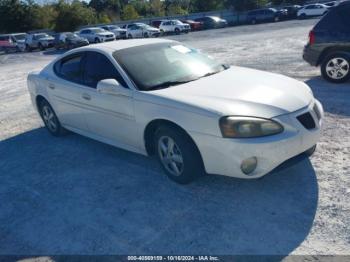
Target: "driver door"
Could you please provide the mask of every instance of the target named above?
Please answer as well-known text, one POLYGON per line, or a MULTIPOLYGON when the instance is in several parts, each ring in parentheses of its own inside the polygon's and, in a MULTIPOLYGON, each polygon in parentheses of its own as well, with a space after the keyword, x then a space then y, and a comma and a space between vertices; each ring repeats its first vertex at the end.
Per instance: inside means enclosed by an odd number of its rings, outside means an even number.
POLYGON ((123 78, 110 59, 103 54, 98 52, 88 51, 85 56, 83 62, 83 70, 84 74, 83 79, 84 86, 87 87, 84 91, 83 95, 85 102, 85 114, 88 127, 91 132, 92 133, 100 138, 115 142, 123 147, 123 145, 131 146, 135 144, 136 125, 134 111, 133 90, 129 89, 123 78), (97 91, 97 83, 105 79, 115 79, 129 91, 124 95, 120 95, 102 94, 97 91))

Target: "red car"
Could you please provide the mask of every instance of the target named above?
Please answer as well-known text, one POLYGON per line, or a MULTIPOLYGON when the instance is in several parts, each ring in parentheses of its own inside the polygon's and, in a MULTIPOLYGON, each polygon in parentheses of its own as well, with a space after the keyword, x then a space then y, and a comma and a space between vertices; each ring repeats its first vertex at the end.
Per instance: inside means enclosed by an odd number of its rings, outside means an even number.
POLYGON ((201 22, 197 22, 193 20, 181 20, 181 22, 185 23, 190 25, 192 31, 196 31, 204 29, 203 28, 203 23, 201 22))

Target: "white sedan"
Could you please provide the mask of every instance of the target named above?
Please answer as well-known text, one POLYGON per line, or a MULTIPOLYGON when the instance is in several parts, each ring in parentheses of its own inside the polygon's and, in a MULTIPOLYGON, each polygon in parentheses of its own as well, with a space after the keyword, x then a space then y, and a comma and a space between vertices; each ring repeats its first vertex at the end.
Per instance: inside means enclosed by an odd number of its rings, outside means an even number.
POLYGON ((67 130, 128 150, 145 155, 156 154, 168 177, 179 183, 188 183, 204 173, 217 174, 241 178, 258 178, 265 175, 285 161, 304 152, 312 153, 319 138, 323 115, 323 109, 306 84, 284 76, 245 68, 223 65, 197 50, 188 47, 178 42, 160 39, 145 39, 106 43, 74 49, 56 59, 41 71, 28 74, 28 86, 33 105, 38 111, 50 133, 56 136, 62 135, 67 130))
POLYGON ((303 7, 299 10, 297 14, 298 18, 303 19, 308 18, 306 17, 321 16, 325 14, 329 11, 329 7, 323 4, 311 4, 303 7))

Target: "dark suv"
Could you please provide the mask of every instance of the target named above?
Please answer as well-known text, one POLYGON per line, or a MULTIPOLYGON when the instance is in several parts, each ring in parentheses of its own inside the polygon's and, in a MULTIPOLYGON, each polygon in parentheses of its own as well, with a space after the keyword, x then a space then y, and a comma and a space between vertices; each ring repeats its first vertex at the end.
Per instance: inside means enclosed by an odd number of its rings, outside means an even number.
POLYGON ((248 12, 247 17, 247 21, 252 24, 254 24, 264 22, 277 22, 283 20, 287 18, 288 12, 287 10, 277 10, 273 8, 266 8, 268 9, 263 9, 255 10, 248 12))
POLYGON ((340 83, 345 82, 350 79, 350 2, 344 2, 335 7, 321 19, 309 34, 309 42, 305 47, 303 57, 305 61, 314 66, 321 66, 321 72, 323 77, 330 82, 340 83))

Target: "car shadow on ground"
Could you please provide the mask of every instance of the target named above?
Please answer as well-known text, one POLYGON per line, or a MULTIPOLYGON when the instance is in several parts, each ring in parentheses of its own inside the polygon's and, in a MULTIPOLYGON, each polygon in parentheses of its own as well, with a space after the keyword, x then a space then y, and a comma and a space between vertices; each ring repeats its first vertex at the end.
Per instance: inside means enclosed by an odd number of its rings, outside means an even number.
POLYGON ((308 84, 310 86, 316 98, 320 100, 324 107, 325 111, 333 114, 346 116, 350 116, 350 81, 342 84, 336 84, 330 83, 325 80, 321 76, 310 79, 304 83, 308 84))
POLYGON ((0 142, 0 199, 0 254, 34 255, 47 254, 213 254, 219 255, 242 254, 274 254, 282 257, 296 249, 307 236, 313 223, 318 201, 318 186, 315 172, 310 162, 306 157, 300 156, 289 161, 262 179, 249 181, 219 176, 207 176, 187 186, 180 186, 168 180, 162 173, 155 160, 112 147, 74 134, 61 138, 51 137, 44 128, 40 128, 19 135, 0 142))

